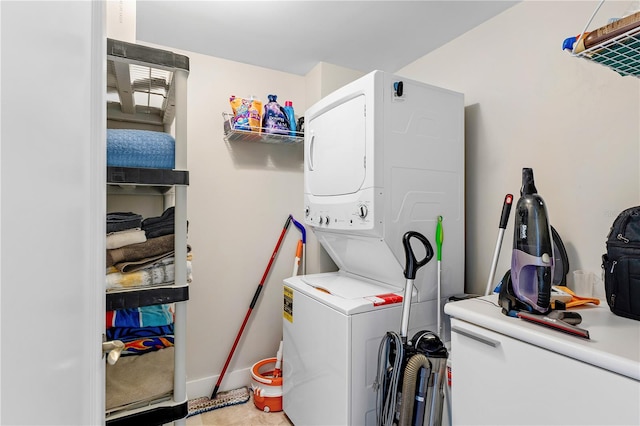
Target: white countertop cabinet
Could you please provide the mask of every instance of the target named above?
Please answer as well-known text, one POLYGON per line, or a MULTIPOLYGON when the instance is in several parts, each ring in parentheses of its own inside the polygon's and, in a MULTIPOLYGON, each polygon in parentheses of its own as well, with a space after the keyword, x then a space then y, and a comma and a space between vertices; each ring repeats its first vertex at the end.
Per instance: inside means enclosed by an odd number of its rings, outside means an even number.
POLYGON ((452 424, 461 425, 483 424, 488 425, 550 424, 561 425, 640 425, 640 322, 616 316, 610 312, 607 306, 586 306, 578 309, 583 318, 581 326, 589 331, 591 340, 579 338, 502 314, 497 304, 497 295, 448 303, 444 312, 451 316, 452 408, 452 424))

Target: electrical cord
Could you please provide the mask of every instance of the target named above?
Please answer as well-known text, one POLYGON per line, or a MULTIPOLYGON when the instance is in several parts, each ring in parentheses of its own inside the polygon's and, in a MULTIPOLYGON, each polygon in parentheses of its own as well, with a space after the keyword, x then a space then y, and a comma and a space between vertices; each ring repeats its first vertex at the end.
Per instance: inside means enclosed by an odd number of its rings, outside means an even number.
POLYGON ((404 358, 404 348, 402 340, 398 333, 392 332, 388 332, 382 340, 379 347, 377 376, 374 385, 376 392, 376 422, 377 426, 392 426, 394 422, 396 407, 397 409, 398 385, 401 379, 402 361, 404 358), (391 361, 392 345, 395 345, 395 353, 391 361))
POLYGON ((473 298, 472 300, 479 302, 490 304, 496 307, 500 308, 502 307, 498 304, 492 301, 493 300, 488 300, 480 298, 473 298))

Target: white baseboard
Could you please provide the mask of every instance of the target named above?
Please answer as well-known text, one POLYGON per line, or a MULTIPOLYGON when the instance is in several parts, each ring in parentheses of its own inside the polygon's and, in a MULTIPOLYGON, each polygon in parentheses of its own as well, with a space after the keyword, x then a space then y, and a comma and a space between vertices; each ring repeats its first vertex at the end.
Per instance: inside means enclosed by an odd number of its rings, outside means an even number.
MULTIPOLYGON (((219 378, 219 375, 217 375, 186 382, 188 399, 192 399, 205 396, 210 397, 219 378)), ((248 368, 226 373, 220 386, 219 392, 235 389, 246 386, 250 386, 251 380, 251 368, 248 368)))

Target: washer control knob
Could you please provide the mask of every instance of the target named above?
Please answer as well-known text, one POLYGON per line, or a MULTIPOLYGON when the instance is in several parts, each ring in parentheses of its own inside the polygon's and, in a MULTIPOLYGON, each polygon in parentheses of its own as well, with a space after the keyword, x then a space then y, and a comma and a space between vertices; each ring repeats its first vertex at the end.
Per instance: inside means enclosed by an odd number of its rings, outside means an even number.
POLYGON ((330 217, 328 216, 326 216, 325 218, 325 222, 328 226, 330 222, 330 217))
POLYGON ((318 219, 319 224, 321 225, 323 224, 323 220, 324 220, 322 216, 321 215, 318 219))
POLYGON ((358 216, 363 219, 368 215, 368 209, 366 205, 362 204, 358 207, 358 216))

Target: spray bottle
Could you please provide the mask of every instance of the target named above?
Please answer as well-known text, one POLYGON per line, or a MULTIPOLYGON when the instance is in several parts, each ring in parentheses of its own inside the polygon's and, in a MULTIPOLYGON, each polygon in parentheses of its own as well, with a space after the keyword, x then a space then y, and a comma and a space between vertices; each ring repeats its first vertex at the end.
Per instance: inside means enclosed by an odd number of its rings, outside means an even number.
POLYGON ((514 237, 511 267, 511 281, 515 296, 535 313, 545 314, 549 311, 550 307, 554 257, 551 231, 546 206, 541 196, 537 194, 537 190, 535 186, 532 168, 522 168, 522 181, 521 196, 517 203, 515 211, 514 237))

